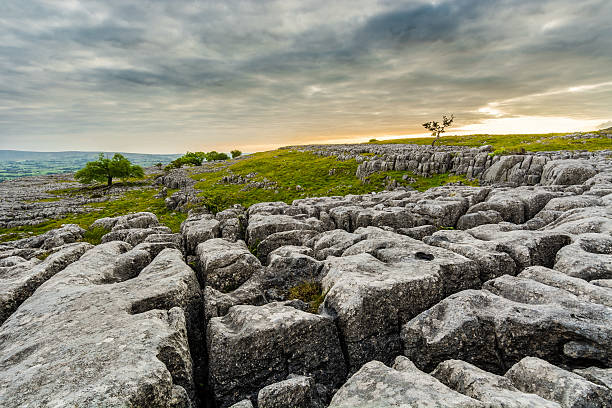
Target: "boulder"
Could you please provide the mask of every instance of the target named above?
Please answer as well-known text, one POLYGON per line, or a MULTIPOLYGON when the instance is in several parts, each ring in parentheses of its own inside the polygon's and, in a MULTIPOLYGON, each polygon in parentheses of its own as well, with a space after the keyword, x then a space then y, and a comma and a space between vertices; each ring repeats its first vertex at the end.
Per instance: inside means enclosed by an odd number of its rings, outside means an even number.
POLYGON ((331 257, 326 260, 321 272, 323 289, 327 292, 321 311, 335 318, 345 346, 350 369, 354 372, 364 363, 374 359, 389 363, 401 352, 399 334, 401 325, 450 294, 467 288, 479 286, 478 267, 475 262, 447 250, 426 245, 419 241, 375 228, 357 230, 366 238, 346 250, 342 257, 331 257))
POLYGON ((339 256, 348 248, 363 238, 360 235, 348 232, 342 229, 335 229, 335 230, 323 232, 311 239, 311 243, 309 245, 313 247, 314 251, 314 257, 319 260, 323 260, 330 256, 339 256))
POLYGON ((567 159, 569 160, 556 160, 550 161, 544 166, 542 174, 541 183, 543 185, 574 185, 581 184, 597 174, 597 171, 592 164, 585 160, 567 159))
POLYGON ((419 315, 403 326, 401 336, 405 348, 403 353, 423 369, 430 370, 444 360, 459 359, 473 364, 490 372, 501 374, 510 366, 526 356, 537 356, 553 362, 570 366, 580 365, 584 358, 607 365, 612 361, 612 329, 608 323, 612 315, 612 309, 607 307, 582 301, 570 293, 529 279, 513 277, 507 275, 485 283, 486 290, 477 291, 469 290, 448 297, 435 306, 419 315))
POLYGON ((94 247, 86 243, 76 243, 67 245, 56 252, 50 255, 43 261, 39 263, 24 262, 11 267, 4 268, 0 268, 0 325, 17 309, 22 302, 32 295, 37 288, 43 283, 70 264, 78 260, 85 252, 94 247))
POLYGON ((580 299, 590 302, 612 307, 612 289, 594 285, 582 279, 569 276, 561 272, 540 266, 528 267, 520 273, 518 277, 529 279, 542 283, 546 285, 562 289, 571 293, 580 299))
POLYGON ((449 250, 473 260, 478 264, 479 270, 479 277, 482 282, 501 276, 505 274, 514 275, 518 272, 518 267, 516 263, 510 255, 504 251, 505 247, 501 247, 494 241, 485 241, 477 239, 467 232, 463 231, 441 230, 423 240, 426 244, 442 248, 449 250))
MULTIPOLYGON (((171 407, 194 405, 197 401, 187 328, 196 329, 197 314, 201 306, 200 293, 194 273, 183 261, 179 250, 165 250, 137 274, 123 272, 125 265, 118 258, 133 259, 129 245, 120 241, 96 246, 39 287, 0 328, 0 405, 8 407, 19 406, 124 406, 171 407)), ((196 336, 191 339, 194 346, 203 340, 196 336)), ((196 332, 190 329, 190 337, 196 332)))
POLYGON ((573 372, 583 377, 593 383, 606 387, 612 391, 612 368, 587 367, 589 368, 577 369, 573 370, 573 372))
POLYGON ((331 390, 338 387, 345 379, 346 369, 335 325, 331 319, 299 310, 286 303, 270 303, 263 306, 253 306, 241 305, 232 307, 225 316, 210 319, 207 332, 207 341, 209 361, 209 382, 218 406, 226 407, 245 398, 254 398, 261 388, 287 378, 290 373, 313 377, 319 383, 331 390))
POLYGON ((431 375, 450 388, 467 396, 485 403, 487 407, 520 408, 526 407, 549 408, 562 408, 559 404, 545 399, 535 394, 520 392, 508 378, 487 372, 473 365, 460 360, 448 360, 438 365, 431 375))
POLYGON ((312 377, 298 376, 294 376, 286 380, 269 385, 261 389, 258 394, 258 408, 323 408, 324 404, 320 399, 316 390, 314 379, 312 377))
POLYGON ((101 218, 95 221, 92 224, 90 228, 94 229, 97 228, 101 228, 109 231, 134 228, 140 228, 144 229, 149 228, 156 227, 160 225, 156 215, 149 212, 139 212, 116 217, 107 217, 101 218))
POLYGON ((574 408, 585 407, 607 407, 612 406, 612 392, 607 388, 593 383, 577 374, 564 370, 541 359, 533 357, 526 357, 508 370, 505 377, 511 380, 516 387, 525 392, 533 393, 549 400, 557 402, 563 407, 574 408))
POLYGON ((499 212, 494 210, 480 210, 475 212, 466 214, 461 216, 458 221, 457 226, 458 229, 463 230, 469 229, 480 225, 489 224, 496 224, 504 220, 499 212))
POLYGON ((328 408, 362 408, 385 407, 444 408, 442 407, 481 408, 486 406, 478 401, 452 390, 430 375, 419 370, 407 358, 399 356, 395 361, 392 369, 378 361, 371 361, 362 366, 340 389, 333 398, 328 408))
POLYGON ((294 230, 292 231, 286 231, 272 234, 262 241, 257 246, 257 256, 262 262, 266 262, 269 254, 278 248, 291 245, 296 246, 304 245, 309 239, 318 234, 318 232, 309 230, 294 230))
POLYGON ((220 237, 221 233, 220 227, 221 225, 219 221, 215 219, 209 214, 202 213, 198 214, 191 214, 181 225, 181 233, 183 237, 186 254, 194 254, 196 249, 199 244, 208 240, 211 239, 220 237))
POLYGON ((247 243, 252 246, 257 246, 263 241, 271 235, 279 232, 300 230, 301 231, 321 231, 323 228, 321 222, 315 218, 299 219, 286 215, 279 214, 273 215, 262 215, 257 213, 249 216, 247 231, 247 243))
POLYGON ((554 268, 568 275, 589 281, 599 279, 612 279, 612 237, 606 234, 590 233, 579 235, 574 243, 563 248, 557 253, 554 268))
POLYGON ((254 273, 262 268, 260 262, 254 255, 250 253, 244 241, 231 242, 220 238, 213 238, 198 245, 196 251, 199 273, 199 280, 202 286, 209 286, 222 292, 229 292, 236 289, 250 278, 254 273))

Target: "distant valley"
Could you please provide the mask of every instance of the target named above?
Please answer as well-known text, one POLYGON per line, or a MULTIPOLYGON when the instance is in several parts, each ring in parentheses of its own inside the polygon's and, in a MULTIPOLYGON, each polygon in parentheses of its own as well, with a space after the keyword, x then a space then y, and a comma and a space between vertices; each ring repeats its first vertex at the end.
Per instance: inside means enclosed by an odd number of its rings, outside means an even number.
MULTIPOLYGON (((57 152, 41 152, 9 150, 0 150, 0 182, 24 176, 65 173, 77 171, 85 165, 88 161, 95 160, 100 152, 71 151, 57 152)), ((151 154, 129 153, 121 153, 133 163, 142 166, 150 166, 160 163, 165 164, 182 155, 178 154, 151 154)), ((112 156, 114 152, 107 153, 112 156)))

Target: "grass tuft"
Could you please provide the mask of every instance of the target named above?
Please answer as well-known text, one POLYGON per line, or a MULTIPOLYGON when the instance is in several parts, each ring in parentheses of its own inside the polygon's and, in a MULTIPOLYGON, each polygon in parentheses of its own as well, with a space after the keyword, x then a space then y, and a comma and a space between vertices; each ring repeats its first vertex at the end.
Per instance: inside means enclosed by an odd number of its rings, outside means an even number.
POLYGON ((307 281, 300 284, 289 289, 288 299, 293 300, 301 300, 309 304, 309 312, 316 314, 325 297, 326 293, 323 292, 321 284, 315 281, 307 281))

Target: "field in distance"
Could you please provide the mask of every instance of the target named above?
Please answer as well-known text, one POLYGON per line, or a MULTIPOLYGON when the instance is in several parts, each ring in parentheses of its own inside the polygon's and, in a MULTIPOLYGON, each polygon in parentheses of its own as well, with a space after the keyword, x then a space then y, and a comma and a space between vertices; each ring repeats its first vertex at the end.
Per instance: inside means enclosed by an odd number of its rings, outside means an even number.
MULTIPOLYGON (((74 172, 80 169, 88 162, 94 160, 98 157, 99 152, 68 151, 62 152, 42 152, 7 150, 0 150, 0 182, 24 176, 28 176, 74 172)), ((151 154, 129 153, 121 153, 134 164, 145 167, 152 166, 158 163, 166 164, 171 161, 182 155, 178 154, 151 154)), ((115 153, 109 153, 110 157, 115 153)))

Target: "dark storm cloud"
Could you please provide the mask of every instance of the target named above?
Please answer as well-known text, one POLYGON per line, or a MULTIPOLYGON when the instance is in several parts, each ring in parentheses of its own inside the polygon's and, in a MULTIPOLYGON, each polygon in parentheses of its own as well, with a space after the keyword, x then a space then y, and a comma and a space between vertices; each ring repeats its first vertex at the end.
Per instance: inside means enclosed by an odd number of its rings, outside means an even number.
POLYGON ((162 1, 55 1, 6 0, 0 8, 0 148, 102 148, 117 145, 138 150, 179 151, 210 146, 295 143, 300 137, 418 132, 423 119, 435 118, 443 112, 454 111, 463 125, 492 117, 549 116, 609 120, 612 110, 612 24, 612 3, 607 0, 528 0, 365 1, 253 1, 195 2, 190 0, 162 1), (497 107, 488 113, 480 108, 497 107))

